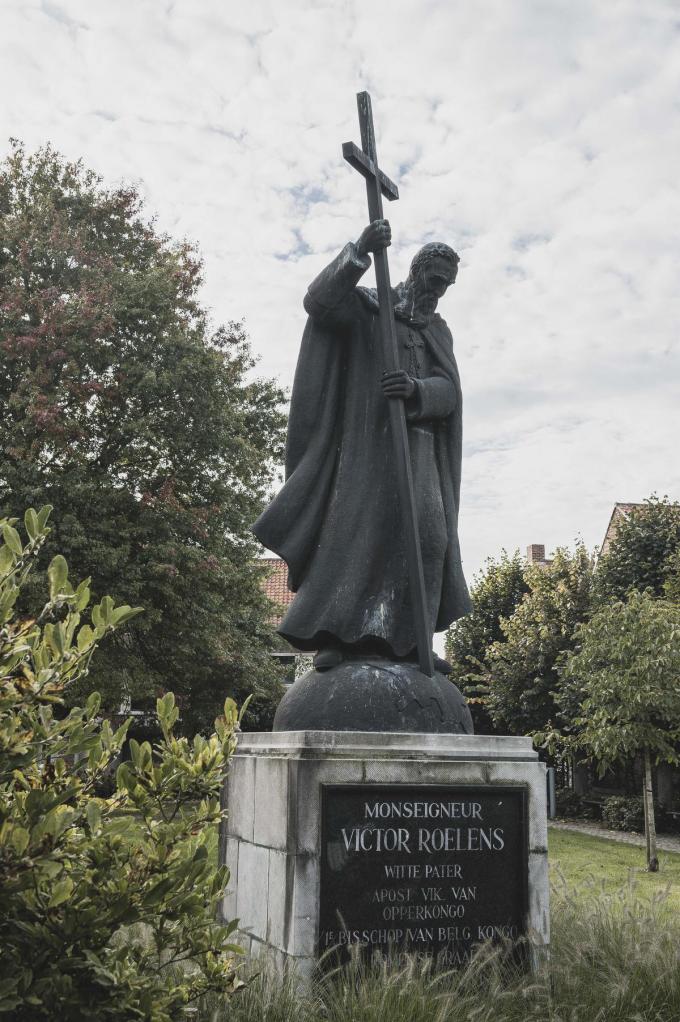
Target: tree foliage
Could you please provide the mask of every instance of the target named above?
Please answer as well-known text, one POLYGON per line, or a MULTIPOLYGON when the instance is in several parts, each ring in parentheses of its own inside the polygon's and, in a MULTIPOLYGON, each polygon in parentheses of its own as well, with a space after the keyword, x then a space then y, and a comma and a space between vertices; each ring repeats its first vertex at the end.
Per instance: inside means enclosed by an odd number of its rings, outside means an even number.
POLYGON ((46 537, 49 508, 25 513, 28 543, 23 542, 13 520, 1 519, 0 574, 0 948, 0 1013, 19 1022, 54 1019, 168 1022, 187 1017, 192 1005, 208 990, 228 995, 238 985, 230 936, 236 924, 217 925, 214 910, 229 874, 213 867, 207 850, 208 830, 220 819, 219 796, 239 717, 229 701, 213 735, 190 742, 173 734, 179 711, 170 692, 157 702, 162 739, 156 748, 131 742, 132 760, 119 765, 112 797, 97 797, 97 787, 123 745, 128 723, 115 730, 98 716, 99 697, 92 693, 84 707, 64 711, 64 694, 88 669, 100 640, 136 615, 136 609, 116 606, 108 595, 92 608, 89 624, 83 616, 91 600, 89 579, 72 588, 65 559, 59 555, 49 565, 49 599, 35 617, 23 618, 16 613, 17 600, 46 537))
POLYGON ((676 744, 680 739, 680 608, 664 600, 654 599, 650 594, 633 591, 625 600, 605 605, 596 611, 590 620, 576 630, 576 649, 566 658, 563 673, 581 691, 581 711, 576 721, 578 732, 575 742, 595 758, 602 773, 621 759, 630 758, 647 748, 657 761, 675 763, 679 762, 676 744))
POLYGON ((643 792, 648 865, 653 872, 658 869, 652 783, 652 761, 676 764, 680 761, 677 745, 680 740, 680 607, 662 599, 655 599, 650 591, 640 593, 634 590, 624 600, 602 605, 590 619, 576 630, 576 647, 564 662, 563 675, 580 697, 580 709, 568 736, 547 728, 542 737, 543 744, 551 750, 580 750, 596 760, 601 776, 614 764, 642 753, 645 770, 643 792))
POLYGON ((145 605, 145 612, 124 632, 105 639, 87 684, 102 691, 106 706, 174 687, 186 728, 207 727, 228 693, 273 692, 268 602, 263 595, 249 526, 260 510, 282 442, 281 392, 271 381, 252 378, 253 360, 242 327, 235 323, 213 330, 198 298, 202 265, 192 245, 172 242, 145 216, 141 198, 133 187, 106 188, 95 174, 46 147, 29 156, 18 143, 0 167, 0 414, 3 428, 0 468, 0 509, 17 516, 26 505, 47 501, 60 509, 59 521, 46 545, 43 566, 59 549, 79 576, 94 576, 96 598, 105 593, 145 605))
POLYGON ((680 605, 680 548, 667 560, 667 568, 666 579, 664 583, 664 593, 666 598, 673 603, 680 605))
POLYGON ((594 575, 592 559, 581 544, 571 553, 565 549, 557 550, 552 562, 545 566, 531 566, 524 571, 529 590, 510 618, 502 622, 503 640, 493 644, 487 657, 489 689, 488 706, 496 726, 511 734, 524 734, 541 729, 549 721, 555 719, 557 711, 556 694, 560 684, 558 665, 560 657, 573 646, 575 627, 587 618, 592 608, 594 575))
POLYGON ((604 600, 621 600, 632 590, 649 590, 656 596, 663 596, 665 582, 672 573, 674 560, 680 550, 680 503, 652 496, 643 505, 634 508, 618 522, 616 534, 607 553, 598 564, 598 591, 604 600))
POLYGON ((476 733, 488 733, 494 729, 486 705, 488 697, 489 652, 494 643, 504 639, 503 622, 512 616, 529 588, 525 575, 525 565, 517 551, 511 557, 504 551, 498 560, 488 558, 485 568, 474 580, 470 590, 472 612, 451 625, 446 636, 446 657, 451 666, 451 679, 467 697, 473 717, 476 733))

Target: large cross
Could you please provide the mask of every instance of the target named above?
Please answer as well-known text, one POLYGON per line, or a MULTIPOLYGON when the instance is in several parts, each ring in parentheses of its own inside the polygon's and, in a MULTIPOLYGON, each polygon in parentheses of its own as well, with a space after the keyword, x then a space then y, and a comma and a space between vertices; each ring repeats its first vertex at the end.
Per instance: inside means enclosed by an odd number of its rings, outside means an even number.
MULTIPOLYGON (((402 399, 389 399, 388 403, 393 440, 399 499, 407 556, 411 601, 420 670, 429 677, 433 676, 432 637, 424 580, 421 548, 404 405, 402 399)), ((342 144, 343 157, 365 177, 370 222, 383 218, 382 195, 391 201, 398 198, 398 188, 380 169, 378 165, 370 95, 366 92, 357 94, 362 150, 353 143, 342 144)), ((384 366, 387 371, 399 368, 398 344, 393 310, 387 251, 383 249, 374 254, 384 366)))

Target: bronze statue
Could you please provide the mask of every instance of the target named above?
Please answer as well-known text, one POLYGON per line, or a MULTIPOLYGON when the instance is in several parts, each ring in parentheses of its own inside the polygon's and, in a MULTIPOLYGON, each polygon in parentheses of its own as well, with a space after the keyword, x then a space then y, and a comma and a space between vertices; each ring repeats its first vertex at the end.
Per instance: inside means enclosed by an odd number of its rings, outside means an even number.
MULTIPOLYGON (((359 730, 472 730, 456 688, 442 677, 447 665, 432 656, 430 637, 470 610, 469 597, 461 566, 457 529, 461 470, 462 398, 450 331, 436 311, 438 301, 457 278, 459 257, 447 244, 428 243, 414 256, 407 279, 389 292, 389 359, 385 368, 385 295, 357 285, 371 264, 370 253, 385 261, 391 238, 390 224, 381 216, 372 220, 355 243, 349 243, 310 285, 304 303, 309 317, 302 341, 293 389, 287 440, 285 485, 253 527, 258 539, 288 563, 290 588, 297 594, 278 630, 297 649, 316 651, 314 679, 308 679, 305 698, 305 726, 342 728, 342 721, 326 711, 309 718, 310 701, 327 697, 313 680, 343 681, 355 692, 366 672, 387 669, 409 690, 392 693, 398 702, 424 702, 429 723, 416 726, 403 706, 397 722, 381 726, 379 705, 369 716, 376 726, 368 726, 364 715, 345 709, 359 730), (452 692, 457 694, 458 728, 445 706, 452 692), (416 542, 409 549, 409 527, 416 542), (433 714, 443 726, 432 726, 433 714)), ((283 729, 297 727, 290 699, 283 729)), ((376 162, 373 157, 372 172, 383 188, 376 162)))

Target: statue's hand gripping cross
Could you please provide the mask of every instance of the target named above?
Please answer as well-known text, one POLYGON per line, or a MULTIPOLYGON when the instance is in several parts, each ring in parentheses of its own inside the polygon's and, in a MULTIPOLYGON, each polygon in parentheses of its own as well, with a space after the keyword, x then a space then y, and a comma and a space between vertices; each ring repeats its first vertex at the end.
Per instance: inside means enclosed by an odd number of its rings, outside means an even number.
MULTIPOLYGON (((430 678, 434 672, 431 627, 425 588, 421 548, 413 483, 408 437, 403 400, 391 398, 388 402, 393 440, 399 499, 408 565, 409 586, 414 622, 414 627, 420 670, 430 678)), ((365 91, 357 96, 362 149, 350 142, 342 145, 343 157, 365 178, 370 222, 383 218, 382 195, 391 201, 399 198, 397 186, 379 169, 376 148, 370 96, 365 91)), ((386 248, 374 253, 384 368, 389 371, 400 368, 386 248)))

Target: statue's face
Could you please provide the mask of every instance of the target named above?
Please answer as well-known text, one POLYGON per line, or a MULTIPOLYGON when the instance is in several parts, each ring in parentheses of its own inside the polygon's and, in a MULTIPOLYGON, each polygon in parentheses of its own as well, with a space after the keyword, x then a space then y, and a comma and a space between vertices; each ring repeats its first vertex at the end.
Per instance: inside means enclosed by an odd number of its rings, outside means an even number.
POLYGON ((436 309, 439 300, 456 278, 457 268, 452 269, 451 263, 444 259, 436 259, 424 265, 412 278, 413 290, 413 311, 417 316, 430 317, 436 309))

